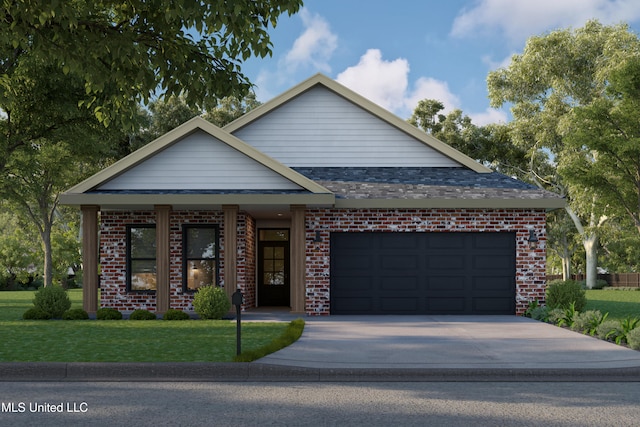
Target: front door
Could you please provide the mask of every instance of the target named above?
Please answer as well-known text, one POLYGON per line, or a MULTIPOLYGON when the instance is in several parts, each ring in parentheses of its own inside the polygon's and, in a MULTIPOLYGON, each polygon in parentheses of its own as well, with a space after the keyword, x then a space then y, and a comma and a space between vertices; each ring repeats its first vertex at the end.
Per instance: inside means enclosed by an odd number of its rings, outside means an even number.
POLYGON ((289 269, 290 258, 289 235, 289 229, 261 229, 259 232, 258 255, 258 306, 290 306, 290 292, 289 269))

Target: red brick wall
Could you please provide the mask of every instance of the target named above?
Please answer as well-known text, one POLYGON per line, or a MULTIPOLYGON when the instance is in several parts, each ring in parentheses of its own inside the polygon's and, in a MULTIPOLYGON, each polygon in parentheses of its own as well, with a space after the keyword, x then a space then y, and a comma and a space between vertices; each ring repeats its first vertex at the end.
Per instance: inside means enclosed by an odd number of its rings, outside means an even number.
MULTIPOLYGON (((516 233, 516 312, 522 314, 531 300, 544 300, 546 243, 544 210, 526 209, 443 209, 425 210, 407 209, 402 210, 388 209, 353 210, 333 209, 308 209, 306 213, 306 240, 307 244, 306 277, 306 310, 309 315, 329 315, 330 305, 330 231, 351 232, 377 231, 410 232, 447 232, 466 231, 489 232, 509 231, 516 233), (534 229, 539 239, 538 249, 528 249, 529 228, 534 229), (321 231, 322 242, 318 244, 314 242, 316 229, 321 231)), ((101 213, 101 306, 116 308, 123 311, 131 311, 139 308, 155 310, 155 294, 126 293, 126 224, 155 224, 155 211, 124 212, 108 211, 101 213)), ((223 213, 216 211, 172 211, 170 215, 171 230, 170 235, 170 307, 192 311, 192 294, 182 292, 182 224, 218 224, 220 233, 220 248, 219 271, 221 284, 224 284, 224 240, 223 213)), ((256 302, 256 252, 255 219, 242 211, 238 216, 238 284, 245 296, 245 307, 254 307, 256 302)))
POLYGON ((507 231, 516 233, 516 314, 522 314, 531 300, 544 300, 546 252, 545 211, 530 209, 502 209, 498 210, 478 209, 438 209, 428 210, 406 209, 373 209, 361 210, 327 209, 308 209, 306 215, 306 240, 307 244, 306 285, 306 310, 309 315, 327 315, 330 311, 330 232, 354 232, 377 231, 410 232, 494 232, 507 231), (539 241, 537 249, 530 249, 528 242, 530 228, 534 229, 539 241), (321 231, 322 242, 318 244, 314 242, 316 229, 321 231))
MULTIPOLYGON (((156 304, 156 298, 154 293, 126 292, 126 225, 133 224, 155 224, 155 211, 124 212, 116 211, 102 211, 101 215, 100 238, 101 290, 101 307, 114 307, 121 311, 131 311, 137 309, 155 310, 156 304)), ((219 261, 220 283, 224 283, 223 269, 224 265, 224 244, 223 213, 216 211, 171 211, 170 216, 170 308, 186 310, 192 310, 193 293, 183 293, 182 288, 182 224, 206 224, 219 225, 220 240, 219 261)))

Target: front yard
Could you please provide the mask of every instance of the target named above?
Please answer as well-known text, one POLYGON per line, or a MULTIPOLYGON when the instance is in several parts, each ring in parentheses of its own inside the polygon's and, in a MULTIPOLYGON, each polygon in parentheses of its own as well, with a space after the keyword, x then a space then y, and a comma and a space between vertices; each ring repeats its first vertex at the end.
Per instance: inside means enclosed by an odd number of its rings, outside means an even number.
POLYGON ((640 317, 640 291, 620 290, 586 290, 587 304, 584 310, 598 310, 602 313, 609 313, 608 319, 621 320, 629 316, 634 317, 640 317))
MULTIPOLYGON (((61 320, 35 321, 22 320, 22 314, 31 307, 34 292, 26 291, 0 292, 0 362, 18 361, 23 362, 53 361, 70 362, 232 362, 236 352, 236 322, 227 320, 145 321, 121 320, 103 320, 65 321, 61 320)), ((242 351, 254 351, 271 343, 287 331, 288 323, 242 323, 242 351)), ((72 308, 81 307, 82 295, 81 290, 70 290, 69 295, 72 302, 72 308)))

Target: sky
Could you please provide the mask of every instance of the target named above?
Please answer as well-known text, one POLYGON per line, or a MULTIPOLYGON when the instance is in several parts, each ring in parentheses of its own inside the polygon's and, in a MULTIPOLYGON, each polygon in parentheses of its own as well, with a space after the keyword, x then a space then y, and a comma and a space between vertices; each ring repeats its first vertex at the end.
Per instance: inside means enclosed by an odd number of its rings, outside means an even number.
POLYGON ((486 78, 489 72, 508 65, 512 55, 521 53, 529 36, 542 35, 558 28, 580 28, 588 19, 597 19, 604 24, 628 23, 633 32, 640 33, 640 0, 305 0, 303 9, 291 17, 284 15, 270 32, 274 55, 263 59, 253 58, 243 64, 242 70, 254 85, 258 100, 264 103, 317 73, 324 74, 404 119, 408 119, 419 101, 427 98, 442 101, 446 112, 459 108, 477 125, 509 121, 507 107, 500 110, 490 108, 487 93, 486 78))

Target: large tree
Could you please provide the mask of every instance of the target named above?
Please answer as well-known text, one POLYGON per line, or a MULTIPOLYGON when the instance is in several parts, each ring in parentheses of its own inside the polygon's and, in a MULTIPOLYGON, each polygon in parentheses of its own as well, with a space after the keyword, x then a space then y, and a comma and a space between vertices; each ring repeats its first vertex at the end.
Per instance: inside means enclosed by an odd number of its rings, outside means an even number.
POLYGON ((510 137, 508 126, 503 124, 491 124, 484 126, 477 126, 473 124, 471 118, 459 109, 455 109, 447 114, 443 114, 444 104, 438 100, 424 99, 419 102, 408 121, 412 124, 467 155, 499 172, 522 179, 528 180, 527 172, 528 160, 525 150, 513 144, 510 137))
POLYGON ((53 123, 28 133, 27 124, 16 120, 15 110, 30 101, 28 95, 13 92, 13 81, 20 76, 27 77, 34 75, 40 66, 52 67, 81 79, 84 86, 82 96, 75 100, 93 113, 105 124, 115 121, 130 123, 133 113, 141 102, 146 103, 159 93, 169 96, 182 94, 189 105, 200 105, 205 109, 215 106, 219 98, 231 95, 243 96, 250 87, 250 82, 241 70, 241 61, 255 55, 262 57, 271 54, 271 44, 268 32, 282 14, 293 14, 299 10, 302 0, 241 0, 209 2, 182 0, 90 0, 56 1, 10 0, 0 4, 0 108, 6 116, 4 129, 0 137, 0 173, 13 152, 39 138, 55 141, 59 123, 53 123))
MULTIPOLYGON (((629 31, 627 25, 604 26, 596 21, 590 21, 583 27, 575 30, 563 29, 529 39, 522 54, 514 55, 509 66, 490 73, 488 77, 489 94, 492 106, 498 107, 510 102, 513 117, 511 134, 515 143, 527 150, 531 159, 542 156, 557 164, 563 163, 568 155, 575 159, 576 152, 567 141, 567 123, 576 107, 592 105, 601 99, 605 91, 610 73, 630 51, 637 50, 638 37, 629 31)), ((569 203, 566 210, 581 236, 586 254, 587 287, 595 285, 597 266, 598 231, 610 217, 610 207, 603 203, 589 188, 585 181, 568 179, 561 168, 550 174, 548 168, 542 173, 535 167, 545 162, 534 162, 530 172, 540 186, 554 190, 566 196, 569 203)), ((582 155, 591 155, 583 150, 582 155)))
POLYGON ((236 0, 232 2, 202 2, 163 0, 133 0, 125 2, 112 0, 39 1, 13 0, 0 3, 0 195, 32 220, 43 242, 45 284, 50 284, 53 276, 52 232, 58 212, 57 198, 60 191, 82 178, 92 168, 123 154, 138 144, 133 126, 141 120, 140 104, 162 95, 168 98, 180 96, 192 108, 214 108, 220 98, 231 95, 243 96, 250 88, 250 83, 241 71, 241 61, 253 55, 264 56, 272 52, 268 32, 282 13, 296 13, 302 0, 236 0), (109 134, 104 132, 104 125, 110 125, 109 134))

